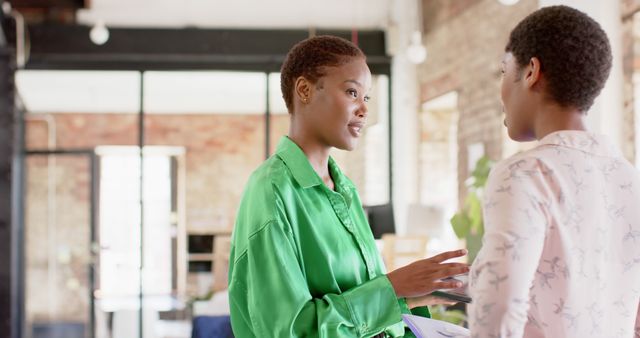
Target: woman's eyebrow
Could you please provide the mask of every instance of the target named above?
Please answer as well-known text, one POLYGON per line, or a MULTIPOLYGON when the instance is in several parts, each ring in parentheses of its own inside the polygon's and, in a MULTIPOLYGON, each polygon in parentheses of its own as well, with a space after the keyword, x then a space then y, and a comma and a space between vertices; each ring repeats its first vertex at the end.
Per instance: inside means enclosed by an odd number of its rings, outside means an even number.
POLYGON ((362 84, 356 80, 351 79, 349 80, 344 81, 344 83, 352 83, 360 87, 362 87, 362 84))

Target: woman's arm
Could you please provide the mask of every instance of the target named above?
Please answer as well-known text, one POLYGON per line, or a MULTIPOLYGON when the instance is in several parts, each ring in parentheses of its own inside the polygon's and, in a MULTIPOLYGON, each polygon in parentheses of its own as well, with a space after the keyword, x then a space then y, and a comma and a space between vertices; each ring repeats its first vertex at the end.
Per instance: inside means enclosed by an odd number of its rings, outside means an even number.
POLYGON ((248 249, 232 263, 230 281, 230 293, 231 317, 234 328, 251 327, 253 332, 234 332, 240 336, 275 337, 367 337, 383 331, 384 329, 401 321, 401 312, 397 297, 387 277, 383 275, 339 294, 311 295, 305 277, 296 258, 292 237, 280 223, 270 221, 250 237, 248 249))
POLYGON ((472 266, 470 278, 470 290, 473 300, 469 313, 469 322, 472 335, 480 337, 522 337, 527 318, 529 303, 529 293, 543 249, 547 223, 545 214, 542 210, 540 198, 545 195, 540 190, 543 185, 535 172, 529 171, 526 176, 522 173, 514 172, 518 170, 504 165, 493 170, 483 198, 491 203, 485 203, 484 217, 485 231, 482 248, 472 266))

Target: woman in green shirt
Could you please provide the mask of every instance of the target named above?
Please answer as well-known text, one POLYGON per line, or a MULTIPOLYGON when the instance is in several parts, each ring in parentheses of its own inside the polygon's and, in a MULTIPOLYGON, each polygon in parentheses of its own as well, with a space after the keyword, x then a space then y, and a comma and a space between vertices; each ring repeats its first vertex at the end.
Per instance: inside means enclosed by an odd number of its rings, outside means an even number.
POLYGON ((430 259, 421 260, 386 274, 354 185, 340 170, 329 154, 331 148, 353 150, 367 119, 366 94, 371 85, 371 75, 361 50, 348 41, 337 37, 321 36, 299 42, 288 54, 281 71, 282 92, 291 117, 289 135, 281 140, 275 153, 253 173, 246 187, 235 224, 230 260, 229 289, 232 328, 236 337, 403 337, 412 336, 402 323, 401 313, 411 313, 428 316, 429 293, 436 289, 457 287, 456 283, 440 281, 445 277, 466 272, 469 267, 460 263, 442 263, 448 259, 465 255, 465 250, 444 253, 430 259))

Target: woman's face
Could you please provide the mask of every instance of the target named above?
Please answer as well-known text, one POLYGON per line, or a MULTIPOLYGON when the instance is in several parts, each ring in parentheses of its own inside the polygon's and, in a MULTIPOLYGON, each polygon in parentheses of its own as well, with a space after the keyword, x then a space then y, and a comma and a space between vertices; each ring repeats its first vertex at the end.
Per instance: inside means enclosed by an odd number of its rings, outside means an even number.
POLYGON ((502 73, 501 96, 505 118, 504 123, 508 130, 509 137, 516 141, 528 141, 534 139, 532 112, 531 102, 528 95, 529 89, 525 81, 524 76, 527 69, 519 67, 514 56, 510 53, 506 53, 502 62, 502 73))
POLYGON ((371 74, 364 58, 355 58, 351 61, 338 67, 327 67, 326 75, 319 79, 315 85, 308 106, 306 117, 309 129, 313 131, 315 135, 324 145, 345 150, 353 150, 362 134, 366 121, 368 112, 367 107, 368 95, 371 85, 371 74))

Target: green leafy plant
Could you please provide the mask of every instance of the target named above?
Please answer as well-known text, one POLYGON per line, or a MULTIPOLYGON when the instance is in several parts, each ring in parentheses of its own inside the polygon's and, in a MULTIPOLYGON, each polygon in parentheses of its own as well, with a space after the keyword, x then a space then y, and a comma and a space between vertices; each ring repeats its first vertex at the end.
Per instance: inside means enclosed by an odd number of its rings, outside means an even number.
POLYGON ((457 325, 464 326, 465 323, 467 319, 467 317, 463 310, 457 310, 449 309, 444 305, 439 305, 430 307, 431 318, 434 319, 448 322, 457 325))
POLYGON ((190 297, 187 301, 186 304, 187 309, 190 316, 193 315, 194 311, 193 312, 194 303, 198 301, 206 301, 210 300, 213 296, 215 292, 212 289, 205 294, 203 295, 198 295, 190 297))
MULTIPOLYGON (((453 229, 457 237, 461 239, 465 239, 468 252, 468 259, 470 263, 474 260, 480 250, 482 237, 484 233, 484 226, 482 214, 482 194, 488 178, 493 163, 488 157, 484 156, 477 161, 475 168, 466 182, 468 192, 462 207, 450 220, 453 229)), ((432 318, 463 326, 466 324, 467 316, 463 310, 451 309, 443 305, 430 307, 432 318)))
POLYGON ((468 259, 470 263, 474 260, 481 246, 481 242, 484 231, 484 226, 482 214, 482 194, 488 178, 493 163, 488 157, 484 156, 476 162, 475 168, 466 182, 467 183, 468 193, 461 209, 451 218, 450 222, 457 237, 466 240, 468 253, 468 259))

